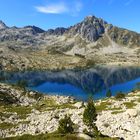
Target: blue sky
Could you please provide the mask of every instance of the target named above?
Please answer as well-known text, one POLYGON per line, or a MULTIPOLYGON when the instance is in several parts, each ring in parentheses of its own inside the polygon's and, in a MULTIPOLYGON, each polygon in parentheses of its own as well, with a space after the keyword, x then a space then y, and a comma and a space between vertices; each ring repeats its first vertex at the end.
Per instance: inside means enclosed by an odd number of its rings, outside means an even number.
POLYGON ((67 27, 75 24, 83 20, 85 16, 92 15, 103 18, 104 19, 108 22, 120 27, 127 28, 131 30, 136 31, 140 33, 140 0, 0 0, 0 20, 2 20, 9 26, 15 26, 13 25, 20 27, 27 25, 33 25, 38 26, 46 30, 50 28, 63 27, 67 27))

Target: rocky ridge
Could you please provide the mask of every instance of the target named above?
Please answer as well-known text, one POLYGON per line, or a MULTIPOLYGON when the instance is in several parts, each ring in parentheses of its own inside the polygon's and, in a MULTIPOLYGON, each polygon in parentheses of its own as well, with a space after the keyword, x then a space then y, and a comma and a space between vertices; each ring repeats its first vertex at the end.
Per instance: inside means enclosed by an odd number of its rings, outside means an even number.
MULTIPOLYGON (((88 64, 88 60, 93 61, 91 62, 96 64, 121 65, 139 65, 140 59, 139 55, 140 51, 140 35, 137 33, 108 24, 107 22, 100 18, 93 16, 87 16, 84 20, 77 24, 68 28, 62 28, 64 27, 53 29, 49 29, 47 32, 35 26, 27 26, 22 28, 12 27, 7 27, 1 20, 0 25, 0 61, 1 69, 13 69, 11 65, 17 65, 14 63, 9 63, 15 61, 22 63, 26 58, 26 60, 21 68, 20 66, 16 69, 26 69, 32 67, 38 69, 38 62, 44 70, 48 68, 53 69, 56 65, 56 67, 62 69, 56 64, 62 62, 56 59, 61 58, 65 62, 62 67, 67 68, 65 60, 68 57, 74 61, 76 61, 74 66, 78 65, 84 67, 88 64), (56 60, 52 65, 47 65, 48 61, 46 60, 51 59, 52 62, 54 57, 56 60), (11 58, 8 57, 10 53, 11 58), (80 59, 79 62, 75 60, 80 59)), ((69 65, 70 68, 73 65, 69 65)), ((71 62, 71 60, 68 61, 71 62)))

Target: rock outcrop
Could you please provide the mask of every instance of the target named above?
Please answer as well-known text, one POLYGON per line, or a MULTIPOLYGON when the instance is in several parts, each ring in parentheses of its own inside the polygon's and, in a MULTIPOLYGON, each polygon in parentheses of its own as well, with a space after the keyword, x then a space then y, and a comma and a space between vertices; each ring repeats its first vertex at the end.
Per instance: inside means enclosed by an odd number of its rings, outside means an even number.
POLYGON ((71 34, 76 35, 78 34, 81 35, 81 36, 89 41, 94 42, 98 40, 105 32, 105 29, 107 25, 107 22, 106 22, 101 19, 99 19, 94 16, 87 16, 82 22, 76 25, 71 27, 68 32, 71 34))

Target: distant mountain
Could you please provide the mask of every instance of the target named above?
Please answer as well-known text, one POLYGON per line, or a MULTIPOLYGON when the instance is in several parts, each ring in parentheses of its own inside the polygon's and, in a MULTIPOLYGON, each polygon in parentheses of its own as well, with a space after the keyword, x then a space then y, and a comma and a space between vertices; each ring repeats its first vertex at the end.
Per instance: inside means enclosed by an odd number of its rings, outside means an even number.
POLYGON ((0 21, 0 29, 6 29, 7 27, 3 21, 0 21))
POLYGON ((31 31, 33 35, 34 34, 46 32, 44 30, 38 27, 34 26, 25 26, 24 29, 27 30, 31 31))
POLYGON ((110 40, 120 45, 122 45, 132 47, 136 47, 140 46, 140 34, 124 29, 116 27, 111 24, 108 24, 107 22, 100 18, 98 18, 94 16, 87 16, 83 21, 75 25, 68 28, 64 28, 62 27, 54 29, 49 29, 48 31, 44 31, 44 30, 38 27, 34 26, 26 26, 22 28, 8 28, 5 24, 4 22, 0 21, 0 29, 1 31, 0 36, 0 40, 1 42, 6 41, 15 41, 20 40, 24 42, 25 40, 25 42, 32 39, 32 41, 30 41, 31 45, 35 38, 39 40, 40 38, 38 37, 43 36, 42 37, 42 41, 48 41, 46 40, 45 40, 44 36, 48 36, 52 35, 57 36, 67 36, 71 37, 78 36, 85 40, 86 41, 92 42, 96 42, 100 39, 106 40, 104 42, 97 44, 100 46, 110 44, 109 38, 110 40), (108 41, 106 38, 107 34, 109 36, 108 41), (38 35, 38 34, 42 34, 39 36, 38 35))
POLYGON ((4 22, 0 21, 0 46, 7 47, 2 51, 15 50, 24 50, 29 49, 32 53, 32 50, 43 50, 47 51, 52 54, 61 54, 75 56, 81 56, 86 59, 90 59, 97 63, 112 63, 110 64, 117 63, 134 63, 139 65, 140 61, 140 34, 129 30, 120 28, 108 23, 102 19, 94 16, 87 16, 84 20, 79 23, 67 28, 60 27, 55 29, 50 29, 46 31, 42 29, 35 26, 26 26, 22 28, 12 27, 7 27, 4 22), (8 46, 8 50, 6 49, 8 46))

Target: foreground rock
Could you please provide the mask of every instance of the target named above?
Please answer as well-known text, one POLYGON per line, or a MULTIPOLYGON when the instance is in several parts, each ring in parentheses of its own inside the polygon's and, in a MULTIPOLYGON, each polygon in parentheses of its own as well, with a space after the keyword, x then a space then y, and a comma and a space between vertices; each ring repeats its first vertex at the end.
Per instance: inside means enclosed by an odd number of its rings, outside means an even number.
MULTIPOLYGON (((55 96, 43 95, 36 92, 23 90, 16 87, 4 84, 0 84, 0 137, 5 138, 3 137, 19 136, 25 134, 29 134, 34 135, 50 133, 56 131, 58 127, 58 123, 60 119, 64 117, 67 113, 71 118, 75 125, 75 132, 79 133, 79 137, 86 139, 90 139, 90 137, 82 133, 86 127, 83 122, 83 117, 84 107, 85 103, 75 101, 73 98, 69 97, 59 96, 55 96)), ((135 92, 131 93, 125 98, 120 100, 113 98, 96 101, 95 105, 98 113, 96 124, 98 128, 102 134, 107 135, 111 137, 121 137, 127 140, 139 140, 140 136, 140 90, 135 92)))
POLYGON ((115 137, 121 137, 125 139, 126 140, 139 140, 140 136, 140 125, 139 127, 140 121, 140 92, 138 91, 135 93, 128 94, 130 95, 124 99, 120 100, 122 101, 118 101, 111 99, 107 100, 106 102, 111 103, 113 104, 109 105, 107 111, 101 111, 97 118, 97 122, 96 123, 100 131, 104 134, 115 137), (114 104, 117 104, 117 107, 114 108, 114 104), (112 108, 111 110, 109 109, 112 108))
POLYGON ((82 114, 85 108, 81 106, 79 110, 76 105, 77 103, 78 107, 82 104, 82 102, 76 103, 75 103, 74 99, 70 97, 56 96, 42 95, 36 92, 21 90, 23 89, 17 89, 17 87, 3 84, 0 84, 0 95, 4 95, 0 96, 1 98, 0 103, 0 137, 6 137, 17 136, 25 134, 29 134, 34 135, 45 133, 44 134, 53 132, 57 130, 59 120, 65 116, 66 114, 70 115, 72 120, 74 123, 76 128, 76 132, 82 133, 83 131, 86 127, 83 122, 82 119, 82 114), (8 100, 3 100, 3 96, 7 96, 10 100, 9 102, 5 102, 8 100), (15 103, 15 98, 17 99, 15 103))

